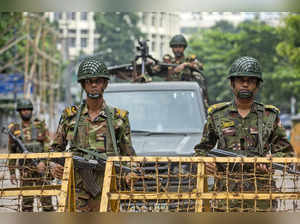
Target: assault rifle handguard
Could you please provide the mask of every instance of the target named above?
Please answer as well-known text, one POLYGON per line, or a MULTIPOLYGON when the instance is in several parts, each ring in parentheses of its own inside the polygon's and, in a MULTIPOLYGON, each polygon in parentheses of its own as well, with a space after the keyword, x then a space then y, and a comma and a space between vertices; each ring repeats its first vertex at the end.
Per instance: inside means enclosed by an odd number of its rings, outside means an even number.
MULTIPOLYGON (((18 147, 21 151, 21 153, 27 154, 30 153, 20 139, 13 134, 8 128, 4 127, 2 127, 1 132, 10 136, 15 143, 16 143, 18 147)), ((31 159, 33 164, 36 166, 38 165, 38 161, 35 159, 31 159)))

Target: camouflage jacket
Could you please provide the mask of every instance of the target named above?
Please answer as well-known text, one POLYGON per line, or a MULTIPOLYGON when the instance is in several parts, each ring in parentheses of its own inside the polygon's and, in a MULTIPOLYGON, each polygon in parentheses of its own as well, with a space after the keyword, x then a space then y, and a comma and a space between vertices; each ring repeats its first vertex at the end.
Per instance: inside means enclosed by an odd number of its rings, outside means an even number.
POLYGON ((293 149, 286 136, 285 131, 280 122, 279 117, 279 110, 275 107, 271 105, 265 105, 255 102, 253 104, 251 110, 248 115, 244 118, 241 117, 234 102, 227 102, 214 105, 209 108, 207 121, 204 127, 203 136, 200 143, 195 146, 195 155, 199 156, 203 156, 218 143, 217 147, 226 150, 241 150, 245 152, 259 152, 259 132, 262 132, 262 139, 263 151, 260 155, 266 155, 269 151, 275 156, 293 156, 293 149), (261 125, 258 124, 261 119, 261 125))
MULTIPOLYGON (((32 152, 48 152, 50 145, 50 139, 48 130, 46 126, 45 121, 42 121, 38 119, 34 119, 30 124, 30 125, 25 127, 23 123, 23 121, 21 124, 17 123, 11 123, 8 127, 11 132, 17 137, 20 138, 23 143, 28 150, 32 152)), ((8 152, 11 153, 22 153, 18 148, 17 144, 9 137, 8 146, 8 152)), ((8 165, 14 166, 16 162, 16 160, 10 160, 8 165)), ((10 173, 14 173, 14 169, 12 169, 10 173)))
MULTIPOLYGON (((76 149, 81 148, 87 149, 108 155, 115 155, 112 140, 107 123, 107 116, 105 112, 106 103, 104 102, 100 114, 93 120, 91 120, 88 114, 88 109, 86 104, 84 104, 79 121, 78 131, 76 139, 73 139, 76 120, 76 116, 79 110, 79 106, 75 106, 67 107, 63 112, 57 129, 56 136, 51 147, 55 151, 65 151, 67 146, 67 145, 71 146, 70 150, 82 154, 76 149)), ((120 154, 126 156, 135 155, 135 152, 132 146, 129 120, 128 117, 128 112, 117 108, 109 107, 113 116, 112 121, 115 132, 117 146, 120 154)))
MULTIPOLYGON (((203 82, 204 78, 200 73, 195 71, 191 71, 191 69, 187 67, 186 67, 180 72, 176 73, 174 72, 174 68, 169 68, 168 75, 166 79, 166 81, 194 81, 197 79, 202 80, 203 82)), ((170 64, 177 64, 179 65, 183 63, 188 63, 193 62, 195 68, 201 71, 203 70, 203 66, 197 59, 195 55, 191 55, 187 57, 183 57, 182 59, 178 60, 177 61, 174 57, 170 58, 170 64)))

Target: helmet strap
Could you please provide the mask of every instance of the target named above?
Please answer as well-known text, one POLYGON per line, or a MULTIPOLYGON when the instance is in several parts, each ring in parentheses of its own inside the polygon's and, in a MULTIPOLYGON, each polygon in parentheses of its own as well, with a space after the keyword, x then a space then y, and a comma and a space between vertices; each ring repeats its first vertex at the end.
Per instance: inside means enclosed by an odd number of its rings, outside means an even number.
POLYGON ((240 90, 239 92, 238 90, 237 96, 238 98, 243 99, 249 99, 253 98, 254 95, 252 91, 244 90, 240 90))

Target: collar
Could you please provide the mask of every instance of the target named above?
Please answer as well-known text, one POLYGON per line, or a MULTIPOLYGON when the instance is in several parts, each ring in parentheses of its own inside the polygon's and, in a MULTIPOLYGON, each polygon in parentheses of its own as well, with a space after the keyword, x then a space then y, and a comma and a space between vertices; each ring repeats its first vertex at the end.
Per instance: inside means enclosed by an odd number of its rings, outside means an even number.
MULTIPOLYGON (((99 120, 100 119, 106 119, 107 117, 107 116, 104 109, 106 107, 106 103, 104 99, 103 102, 101 109, 99 113, 95 119, 95 121, 99 120)), ((84 115, 88 115, 88 111, 87 104, 85 101, 85 103, 82 110, 82 114, 84 115)))
MULTIPOLYGON (((250 112, 258 113, 256 112, 259 110, 260 110, 259 104, 254 101, 252 105, 251 106, 250 112)), ((237 105, 236 104, 234 100, 233 101, 232 99, 231 104, 229 107, 229 111, 232 112, 236 112, 238 113, 237 105)))

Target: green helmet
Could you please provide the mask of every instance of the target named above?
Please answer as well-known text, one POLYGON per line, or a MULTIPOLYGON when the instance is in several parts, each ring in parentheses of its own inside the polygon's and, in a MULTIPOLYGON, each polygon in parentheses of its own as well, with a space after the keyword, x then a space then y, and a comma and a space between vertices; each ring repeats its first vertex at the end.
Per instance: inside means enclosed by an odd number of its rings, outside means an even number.
POLYGON ((31 101, 31 100, 23 98, 24 99, 18 99, 16 107, 17 112, 18 111, 24 109, 28 109, 33 110, 33 105, 31 101))
POLYGON ((261 81, 263 81, 262 76, 262 71, 260 63, 254 58, 246 56, 244 56, 239 58, 234 61, 229 72, 229 74, 228 78, 230 79, 234 77, 239 77, 243 76, 250 77, 255 77, 257 78, 261 81))
POLYGON ((91 78, 98 77, 104 78, 109 80, 110 79, 108 71, 106 65, 98 59, 94 57, 88 57, 82 61, 79 67, 77 75, 77 81, 79 82, 83 80, 91 78))
POLYGON ((180 34, 177 35, 173 36, 169 43, 169 46, 172 47, 175 45, 180 45, 184 46, 185 49, 187 46, 188 45, 186 40, 184 36, 180 34))

